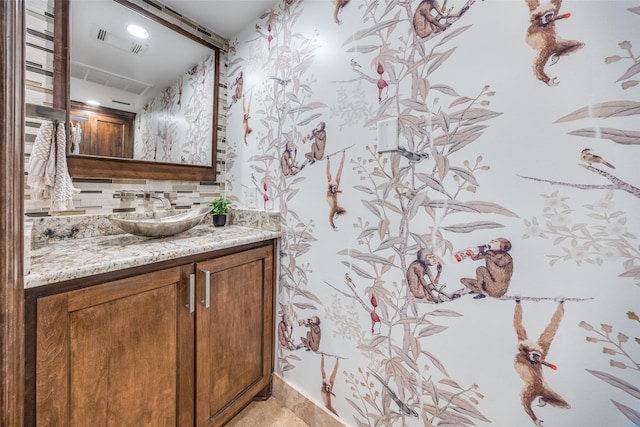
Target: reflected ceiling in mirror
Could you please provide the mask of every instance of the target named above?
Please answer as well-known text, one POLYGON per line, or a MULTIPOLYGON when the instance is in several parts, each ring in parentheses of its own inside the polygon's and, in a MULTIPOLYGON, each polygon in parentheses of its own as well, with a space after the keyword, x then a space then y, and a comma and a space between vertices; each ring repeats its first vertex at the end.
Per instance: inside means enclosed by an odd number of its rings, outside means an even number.
POLYGON ((173 30, 156 19, 152 19, 114 0, 70 0, 70 74, 70 155, 119 157, 141 161, 213 167, 214 152, 217 57, 215 49, 173 30), (136 25, 145 29, 150 37, 143 39, 137 38, 127 32, 128 25, 136 25), (113 146, 133 146, 133 150, 114 151, 113 146), (88 100, 99 101, 100 107, 86 105, 88 100))

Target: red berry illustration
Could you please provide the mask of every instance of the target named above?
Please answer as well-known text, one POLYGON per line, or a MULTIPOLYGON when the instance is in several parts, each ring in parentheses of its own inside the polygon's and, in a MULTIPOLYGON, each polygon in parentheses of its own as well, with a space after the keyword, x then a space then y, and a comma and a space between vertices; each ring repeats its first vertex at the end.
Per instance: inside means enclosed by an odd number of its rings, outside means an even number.
POLYGON ((374 333, 374 328, 376 323, 380 323, 380 319, 378 315, 375 310, 377 308, 378 304, 375 294, 372 293, 371 299, 371 303, 374 308, 371 312, 370 314, 372 322, 371 328, 372 334, 372 336, 375 332, 374 333))
POLYGON ((388 84, 382 77, 378 80, 377 85, 379 92, 379 103, 381 103, 382 95, 382 91, 383 89, 388 87, 388 84))
POLYGON ((380 319, 378 315, 375 311, 371 311, 372 327, 371 325, 372 336, 375 332, 374 331, 374 328, 375 324, 380 322, 380 319))

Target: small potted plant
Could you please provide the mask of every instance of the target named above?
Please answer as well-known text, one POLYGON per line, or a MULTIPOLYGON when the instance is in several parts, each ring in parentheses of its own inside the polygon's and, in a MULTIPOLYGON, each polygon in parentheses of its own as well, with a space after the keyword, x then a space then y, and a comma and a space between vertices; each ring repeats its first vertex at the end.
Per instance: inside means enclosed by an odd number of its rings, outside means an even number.
POLYGON ((213 215, 213 223, 215 227, 224 226, 226 223, 227 215, 230 210, 232 202, 231 200, 221 195, 220 197, 209 202, 209 206, 211 207, 210 214, 213 215))

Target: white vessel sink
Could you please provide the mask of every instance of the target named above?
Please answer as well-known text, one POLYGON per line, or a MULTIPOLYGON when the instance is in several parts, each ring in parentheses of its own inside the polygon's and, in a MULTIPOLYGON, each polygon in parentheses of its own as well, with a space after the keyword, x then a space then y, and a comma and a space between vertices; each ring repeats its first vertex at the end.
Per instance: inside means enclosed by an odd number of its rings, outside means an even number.
POLYGON ((126 232, 137 236, 158 238, 170 236, 178 234, 188 230, 199 224, 202 220, 210 211, 210 207, 204 206, 199 208, 190 210, 179 214, 156 218, 136 219, 122 219, 115 217, 109 217, 110 222, 126 232))

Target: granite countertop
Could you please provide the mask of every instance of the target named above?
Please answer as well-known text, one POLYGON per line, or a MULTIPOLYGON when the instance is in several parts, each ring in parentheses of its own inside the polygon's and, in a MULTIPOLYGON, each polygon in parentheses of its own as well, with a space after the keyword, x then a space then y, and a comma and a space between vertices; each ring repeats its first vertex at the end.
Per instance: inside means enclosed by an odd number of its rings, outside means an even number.
POLYGON ((24 285, 26 289, 94 275, 183 257, 272 239, 280 237, 281 233, 275 229, 250 227, 242 225, 231 225, 219 227, 203 223, 189 230, 174 236, 154 239, 126 234, 95 235, 88 237, 53 240, 35 245, 30 252, 30 273, 24 276, 24 285))

